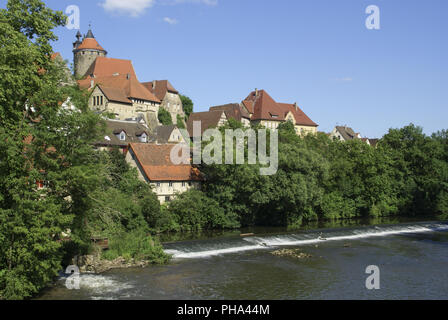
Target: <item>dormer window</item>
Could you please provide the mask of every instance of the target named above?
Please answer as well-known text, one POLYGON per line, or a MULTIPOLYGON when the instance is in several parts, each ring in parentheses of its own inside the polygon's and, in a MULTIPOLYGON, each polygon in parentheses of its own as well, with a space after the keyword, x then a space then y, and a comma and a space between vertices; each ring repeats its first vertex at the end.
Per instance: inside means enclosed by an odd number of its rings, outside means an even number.
POLYGON ((147 143, 148 138, 146 134, 147 133, 143 133, 139 138, 140 142, 145 143, 147 143))
POLYGON ((122 141, 125 141, 126 139, 126 134, 123 130, 119 135, 119 139, 122 141))

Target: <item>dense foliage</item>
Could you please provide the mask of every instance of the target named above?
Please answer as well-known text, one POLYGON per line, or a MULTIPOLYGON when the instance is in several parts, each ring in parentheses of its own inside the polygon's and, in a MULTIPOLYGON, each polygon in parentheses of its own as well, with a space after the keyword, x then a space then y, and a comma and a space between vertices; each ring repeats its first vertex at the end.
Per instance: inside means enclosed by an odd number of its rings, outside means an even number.
POLYGON ((173 124, 171 114, 165 109, 161 107, 160 106, 158 113, 158 118, 159 122, 163 125, 171 125, 173 124))
MULTIPOLYGON (((445 216, 448 212, 448 147, 447 132, 443 131, 429 137, 422 133, 422 129, 413 125, 400 129, 391 129, 374 148, 359 139, 347 142, 333 141, 325 134, 311 135, 301 138, 296 135, 292 124, 286 123, 279 127, 279 166, 277 174, 270 176, 260 176, 259 165, 217 165, 203 166, 201 170, 205 174, 206 180, 201 191, 184 194, 169 205, 168 211, 179 217, 178 221, 182 229, 228 228, 232 226, 249 226, 258 225, 298 227, 305 221, 309 221, 401 215, 419 216, 436 215, 445 216)), ((231 122, 228 128, 241 128, 241 125, 231 122)))
POLYGON ((177 115, 177 127, 180 129, 186 129, 185 120, 181 117, 183 116, 177 115))
MULTIPOLYGON (((75 86, 71 86, 70 75, 63 61, 51 58, 53 53, 49 42, 57 39, 51 29, 65 24, 65 18, 61 12, 54 12, 38 0, 9 0, 6 9, 0 9, 0 131, 0 299, 20 299, 32 296, 54 279, 62 268, 62 260, 90 251, 91 237, 118 234, 125 232, 140 234, 151 230, 151 220, 161 209, 155 196, 147 185, 138 181, 136 172, 131 170, 118 155, 94 151, 93 144, 104 130, 104 125, 99 117, 88 109, 87 95, 75 86), (71 242, 62 241, 69 236, 71 242)), ((163 260, 158 244, 154 242, 151 257, 157 256, 163 260)))
POLYGON ((193 109, 194 105, 192 100, 188 97, 184 95, 180 95, 180 96, 182 103, 184 112, 186 116, 186 118, 187 120, 192 112, 193 114, 193 109))
MULTIPOLYGON (((193 190, 181 195, 162 208, 150 186, 139 180, 136 169, 129 166, 118 149, 109 152, 95 150, 92 146, 103 133, 104 125, 98 116, 89 111, 86 94, 70 84, 62 62, 51 58, 52 52, 50 41, 57 40, 51 29, 65 24, 63 13, 51 11, 40 0, 9 0, 7 8, 0 10, 0 166, 0 299, 19 299, 30 297, 52 281, 62 267, 62 260, 91 251, 91 237, 109 237, 110 249, 103 257, 110 259, 121 256, 163 263, 168 260, 160 245, 149 237, 149 233, 236 228, 240 226, 263 225, 296 227, 307 221, 362 217, 374 217, 406 215, 421 216, 436 214, 446 218, 448 211, 448 135, 446 130, 427 137, 419 127, 412 125, 399 129, 391 129, 374 148, 359 140, 346 142, 332 141, 324 133, 301 138, 296 135, 292 124, 287 123, 279 127, 279 167, 276 175, 260 176, 259 165, 204 165, 201 169, 206 178, 202 190, 193 190), (61 241, 69 236, 70 242, 61 241)), ((161 107, 159 117, 162 124, 171 124, 170 113, 161 107)), ((194 103, 182 96, 186 115, 192 112, 194 103)), ((241 124, 230 121, 228 128, 241 128, 241 124)))

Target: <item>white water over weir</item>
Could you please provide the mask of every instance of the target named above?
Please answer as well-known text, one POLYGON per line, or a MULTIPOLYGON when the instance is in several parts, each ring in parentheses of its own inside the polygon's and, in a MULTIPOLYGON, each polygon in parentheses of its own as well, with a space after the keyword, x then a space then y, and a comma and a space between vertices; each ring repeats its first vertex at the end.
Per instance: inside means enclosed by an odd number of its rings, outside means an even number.
POLYGON ((310 233, 301 233, 281 235, 271 235, 259 237, 257 236, 238 239, 225 239, 185 243, 177 243, 165 246, 165 252, 172 255, 176 259, 194 259, 254 250, 262 250, 271 249, 284 246, 302 246, 318 244, 323 244, 328 242, 354 240, 360 239, 401 235, 448 231, 448 223, 426 223, 422 224, 385 226, 351 229, 345 229, 325 231, 321 234, 320 230, 310 233))

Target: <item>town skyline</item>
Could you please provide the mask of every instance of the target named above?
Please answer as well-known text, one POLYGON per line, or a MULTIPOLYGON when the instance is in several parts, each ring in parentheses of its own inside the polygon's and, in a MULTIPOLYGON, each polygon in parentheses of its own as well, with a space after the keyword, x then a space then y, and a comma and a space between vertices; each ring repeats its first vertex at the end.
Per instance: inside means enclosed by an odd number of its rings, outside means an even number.
MULTIPOLYGON (((422 126, 427 134, 444 129, 447 112, 447 89, 443 76, 448 70, 447 64, 443 57, 448 48, 443 41, 443 9, 448 6, 441 1, 433 1, 433 7, 422 7, 412 2, 405 8, 411 25, 403 25, 403 11, 400 5, 377 0, 381 12, 381 30, 368 30, 364 24, 367 15, 363 12, 370 2, 364 1, 354 4, 341 3, 336 5, 328 1, 321 1, 339 19, 331 19, 329 10, 318 14, 318 6, 313 6, 305 1, 299 4, 291 1, 280 1, 274 5, 263 1, 254 6, 253 0, 239 4, 234 1, 178 1, 169 4, 158 2, 136 15, 122 8, 111 11, 100 5, 104 0, 91 3, 83 1, 50 1, 46 4, 55 9, 64 11, 68 5, 78 5, 81 15, 81 32, 85 35, 91 22, 94 35, 112 58, 131 59, 140 82, 168 78, 180 92, 192 98, 195 104, 195 112, 207 111, 211 106, 242 101, 248 92, 256 88, 266 90, 279 102, 297 102, 304 111, 319 124, 319 131, 329 132, 337 125, 348 125, 366 137, 382 137, 391 127, 396 128, 411 123, 422 126), (250 8, 254 15, 244 23, 238 8, 245 13, 250 8), (285 50, 285 37, 290 39, 291 50, 285 50), (270 24, 265 26, 266 12, 271 12, 270 24), (151 32, 146 32, 141 26, 143 21, 151 32), (234 13, 235 21, 226 20, 234 13), (302 51, 301 46, 307 46, 310 50, 302 51), (222 30, 223 26, 229 30, 225 35, 222 30), (195 20, 185 18, 189 13, 195 20), (123 41, 136 45, 123 45, 123 41), (332 46, 339 49, 331 51, 332 46)), ((60 28, 55 31, 60 38, 53 46, 69 62, 73 61, 72 46, 77 31, 60 28)))

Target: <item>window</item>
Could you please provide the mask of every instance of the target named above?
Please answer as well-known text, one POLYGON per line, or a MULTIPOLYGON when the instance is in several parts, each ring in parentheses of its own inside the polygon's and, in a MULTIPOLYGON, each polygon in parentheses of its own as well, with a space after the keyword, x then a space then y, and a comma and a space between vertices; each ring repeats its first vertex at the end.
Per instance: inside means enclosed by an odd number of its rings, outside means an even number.
POLYGON ((173 182, 169 182, 169 187, 173 187, 173 182))
POLYGON ((157 186, 158 188, 162 185, 161 184, 160 182, 157 182, 157 186))
POLYGON ((147 136, 145 133, 141 135, 140 138, 140 142, 145 143, 147 143, 147 136))
POLYGON ((186 182, 182 182, 182 187, 186 187, 186 182))
POLYGON ((125 141, 126 139, 126 135, 124 131, 123 130, 120 134, 120 139, 121 141, 125 141))
POLYGON ((166 196, 165 199, 166 202, 170 202, 171 200, 170 196, 166 196))

